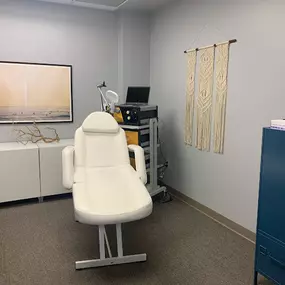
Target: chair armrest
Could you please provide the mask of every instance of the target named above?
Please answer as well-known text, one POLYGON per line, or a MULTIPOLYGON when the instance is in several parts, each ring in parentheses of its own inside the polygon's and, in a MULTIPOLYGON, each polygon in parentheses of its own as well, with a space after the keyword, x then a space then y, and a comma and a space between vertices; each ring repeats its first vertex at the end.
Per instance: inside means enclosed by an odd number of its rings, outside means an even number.
POLYGON ((63 185, 66 189, 70 189, 73 187, 74 179, 74 147, 72 146, 68 146, 64 148, 62 152, 62 172, 63 178, 62 176, 63 185))
POLYGON ((146 170, 144 153, 144 149, 141 147, 137 145, 128 145, 128 149, 131 151, 133 151, 135 156, 135 160, 136 170, 142 182, 145 184, 147 183, 147 177, 146 170))

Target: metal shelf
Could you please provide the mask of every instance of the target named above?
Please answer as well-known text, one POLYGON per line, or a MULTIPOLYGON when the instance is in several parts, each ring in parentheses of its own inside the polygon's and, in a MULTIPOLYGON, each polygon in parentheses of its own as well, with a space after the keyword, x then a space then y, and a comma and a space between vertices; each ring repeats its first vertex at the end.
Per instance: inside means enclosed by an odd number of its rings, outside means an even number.
MULTIPOLYGON (((145 147, 143 148, 145 152, 145 153, 149 153, 150 149, 150 147, 145 147)), ((157 144, 157 148, 161 147, 160 146, 160 144, 157 144)))
POLYGON ((151 126, 149 125, 143 125, 139 126, 129 125, 120 125, 121 128, 125 129, 134 130, 138 130, 147 129, 151 126))
MULTIPOLYGON (((150 167, 148 163, 146 166, 146 170, 148 174, 150 171, 150 167)), ((159 169, 165 166, 163 165, 165 164, 159 164, 158 166, 157 164, 157 169, 159 169)))

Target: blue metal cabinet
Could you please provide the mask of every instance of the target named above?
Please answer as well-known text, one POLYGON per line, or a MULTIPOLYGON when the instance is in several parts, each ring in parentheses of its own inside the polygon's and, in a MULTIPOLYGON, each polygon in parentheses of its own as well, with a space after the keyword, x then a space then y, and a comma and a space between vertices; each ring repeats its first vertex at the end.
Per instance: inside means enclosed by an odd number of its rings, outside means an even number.
POLYGON ((263 133, 262 152, 260 178, 259 198, 258 209, 257 233, 256 246, 255 273, 255 277, 254 284, 257 284, 257 272, 271 280, 276 284, 285 285, 285 131, 267 128, 264 128, 263 133))

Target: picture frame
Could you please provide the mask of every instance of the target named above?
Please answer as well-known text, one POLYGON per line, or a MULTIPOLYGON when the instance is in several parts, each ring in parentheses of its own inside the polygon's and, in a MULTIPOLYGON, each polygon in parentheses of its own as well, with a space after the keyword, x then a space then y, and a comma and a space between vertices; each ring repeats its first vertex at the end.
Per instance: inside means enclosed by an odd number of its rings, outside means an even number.
POLYGON ((72 70, 72 65, 39 63, 2 61, 0 61, 0 124, 39 123, 73 123, 73 105, 72 70))

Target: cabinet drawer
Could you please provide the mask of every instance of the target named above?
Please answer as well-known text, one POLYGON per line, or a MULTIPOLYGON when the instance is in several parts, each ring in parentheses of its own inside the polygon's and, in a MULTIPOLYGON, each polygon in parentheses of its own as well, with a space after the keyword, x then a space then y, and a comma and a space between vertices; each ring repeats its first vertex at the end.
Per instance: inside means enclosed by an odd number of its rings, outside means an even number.
POLYGON ((128 145, 131 144, 143 146, 144 143, 149 142, 150 138, 149 137, 149 129, 143 130, 132 130, 124 129, 125 131, 127 142, 128 145))
POLYGON ((258 232, 256 250, 257 250, 256 255, 257 261, 256 259, 257 271, 260 273, 271 279, 277 284, 284 285, 285 283, 285 246, 266 236, 258 232))

